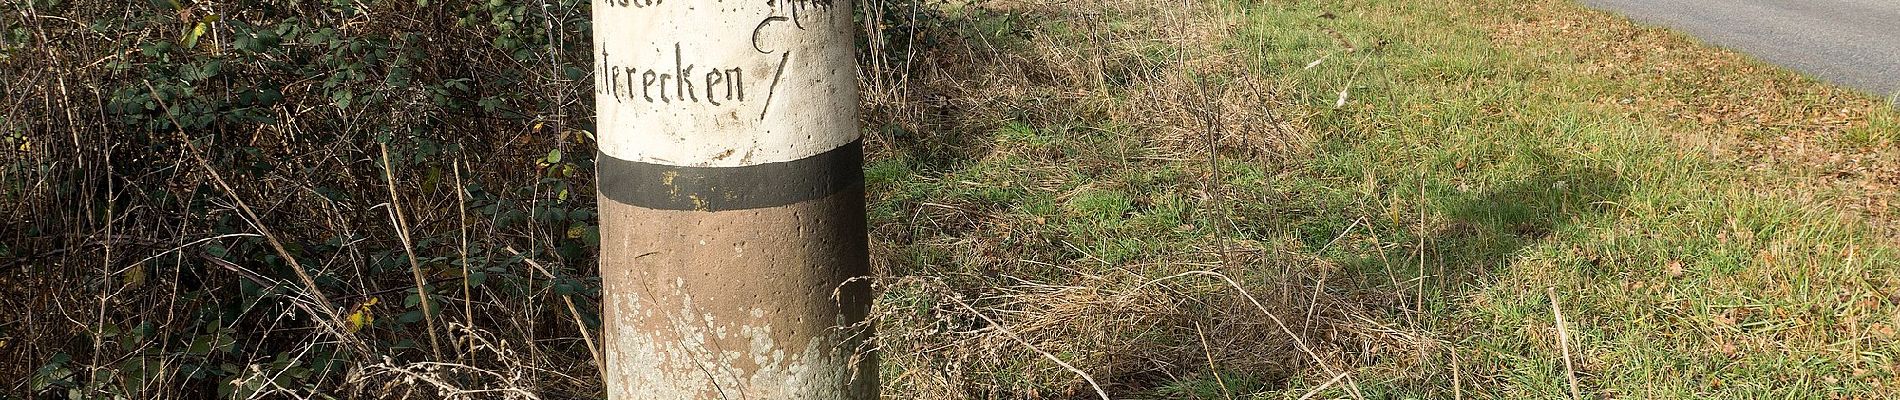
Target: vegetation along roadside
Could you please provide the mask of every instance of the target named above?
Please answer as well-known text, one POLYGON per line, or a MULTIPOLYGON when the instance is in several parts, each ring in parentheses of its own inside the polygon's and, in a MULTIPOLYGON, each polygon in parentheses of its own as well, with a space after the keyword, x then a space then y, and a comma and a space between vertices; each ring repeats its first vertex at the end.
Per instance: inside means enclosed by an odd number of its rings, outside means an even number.
MULTIPOLYGON (((1890 104, 1562 0, 1101 1, 859 1, 871 242, 879 297, 874 309, 885 397, 913 399, 1132 398, 1887 398, 1899 394, 1900 256, 1900 113, 1890 104)), ((287 2, 252 0, 129 3, 27 0, 7 4, 0 32, 0 276, 0 398, 599 398, 595 253, 588 1, 560 0, 287 2)))

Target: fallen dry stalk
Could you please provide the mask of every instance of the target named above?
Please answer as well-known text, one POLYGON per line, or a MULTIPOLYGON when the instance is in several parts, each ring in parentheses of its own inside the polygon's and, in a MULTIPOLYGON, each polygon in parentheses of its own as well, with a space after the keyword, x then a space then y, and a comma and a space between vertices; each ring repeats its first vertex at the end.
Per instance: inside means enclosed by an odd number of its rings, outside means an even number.
POLYGON ((1560 347, 1568 381, 1570 394, 1573 400, 1581 400, 1580 391, 1573 364, 1571 352, 1568 344, 1569 338, 1565 320, 1561 311, 1560 301, 1554 287, 1546 287, 1549 296, 1558 334, 1560 347))
POLYGON ((444 359, 435 321, 435 313, 430 303, 430 296, 426 287, 427 280, 420 266, 412 243, 409 236, 406 220, 402 214, 386 143, 377 143, 382 156, 382 165, 385 172, 386 185, 389 201, 386 210, 395 229, 411 268, 417 291, 418 301, 429 336, 432 353, 439 360, 444 359))
POLYGON ((1102 400, 1112 400, 1106 392, 1091 375, 1077 368, 1058 357, 1037 347, 1012 331, 1005 328, 999 323, 974 308, 954 293, 948 293, 946 297, 950 299, 962 308, 986 322, 1013 340, 1083 378, 1102 400))
POLYGON ((263 236, 271 249, 290 266, 311 298, 317 303, 316 310, 309 310, 324 329, 335 335, 354 350, 364 355, 374 354, 369 347, 358 338, 344 329, 343 319, 304 266, 288 252, 281 242, 263 223, 242 198, 202 156, 200 151, 185 133, 181 125, 175 119, 170 108, 148 81, 143 83, 163 109, 167 118, 178 128, 179 139, 186 147, 194 161, 210 175, 214 182, 238 207, 244 220, 263 236))
POLYGON ((1348 375, 1346 372, 1341 372, 1319 386, 1309 391, 1305 394, 1298 398, 1298 400, 1306 400, 1310 399, 1334 385, 1344 378, 1348 375))
MULTIPOLYGON (((595 362, 597 368, 601 369, 602 373, 605 377, 604 361, 598 345, 581 317, 577 307, 570 296, 563 295, 562 298, 571 317, 582 336, 595 362)), ((551 282, 557 277, 537 262, 511 247, 507 247, 503 249, 515 256, 522 257, 522 260, 536 270, 547 276, 551 282)))
POLYGON ((1452 362, 1451 366, 1452 370, 1451 380, 1452 378, 1453 400, 1463 400, 1462 391, 1462 384, 1460 376, 1461 372, 1460 362, 1455 348, 1448 352, 1452 362))
MULTIPOLYGON (((1200 271, 1189 271, 1149 281, 1134 289, 1139 290, 1149 285, 1181 277, 1195 275, 1212 276, 1220 279, 1231 287, 1246 299, 1273 322, 1284 333, 1292 340, 1296 347, 1309 357, 1328 374, 1348 375, 1344 372, 1338 372, 1327 363, 1305 343, 1301 336, 1292 332, 1283 321, 1270 311, 1249 292, 1236 282, 1226 275, 1212 271, 1198 270, 1200 271)), ((1365 400, 1355 382, 1347 378, 1349 392, 1356 399, 1365 400)))
POLYGON ((1195 322, 1196 333, 1203 351, 1203 355, 1208 365, 1208 367, 1226 400, 1233 400, 1233 396, 1217 366, 1211 351, 1212 351, 1203 328, 1199 322, 1195 322))
MULTIPOLYGON (((458 211, 458 227, 459 245, 458 250, 462 272, 463 307, 464 311, 465 324, 474 324, 474 318, 472 300, 473 295, 472 288, 468 280, 469 272, 468 256, 467 213, 466 187, 462 180, 461 161, 459 157, 453 164, 453 172, 455 177, 458 211)), ((469 351, 458 351, 458 356, 466 356, 469 351)))

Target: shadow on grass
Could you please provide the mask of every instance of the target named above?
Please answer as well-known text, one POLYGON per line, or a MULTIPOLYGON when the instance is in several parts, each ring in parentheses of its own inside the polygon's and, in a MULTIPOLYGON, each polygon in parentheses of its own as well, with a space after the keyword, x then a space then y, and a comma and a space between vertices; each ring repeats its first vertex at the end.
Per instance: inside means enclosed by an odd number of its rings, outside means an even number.
MULTIPOLYGON (((1267 225, 1298 226, 1296 233, 1306 249, 1322 251, 1314 256, 1339 267, 1289 268, 1292 292, 1284 305, 1308 314, 1285 316, 1305 340, 1335 351, 1349 364, 1392 364, 1391 357, 1414 357, 1415 367, 1427 368, 1434 362, 1447 362, 1430 343, 1411 341, 1405 336, 1366 333, 1394 329, 1435 334, 1462 331, 1458 326, 1433 326, 1416 316, 1445 316, 1444 307, 1455 307, 1533 249, 1579 234, 1579 226, 1598 224, 1627 194, 1627 187, 1613 171, 1590 165, 1588 161, 1536 154, 1507 167, 1516 178, 1496 180, 1491 183, 1459 182, 1460 174, 1438 170, 1425 175, 1424 200, 1419 199, 1417 178, 1390 183, 1383 195, 1405 198, 1398 212, 1379 200, 1369 200, 1353 185, 1340 185, 1338 180, 1316 180, 1329 183, 1295 189, 1285 205, 1264 205, 1252 211, 1280 215, 1260 215, 1267 225), (1420 233, 1418 207, 1424 207, 1427 228, 1420 233), (1371 320, 1388 325, 1372 326, 1371 320)), ((1370 398, 1387 389, 1397 393, 1430 393, 1445 388, 1431 380, 1445 378, 1430 372, 1414 376, 1415 381, 1393 381, 1365 387, 1370 398)), ((1291 377, 1262 377, 1265 388, 1284 389, 1291 377)), ((1270 228, 1254 231, 1263 235, 1272 234, 1270 228)))
POLYGON ((1453 196, 1443 210, 1449 223, 1425 237, 1426 266, 1435 264, 1447 280, 1442 288, 1454 288, 1470 279, 1488 276, 1495 270, 1507 266, 1524 248, 1535 245, 1581 221, 1608 212, 1607 204, 1617 201, 1626 193, 1615 175, 1607 171, 1587 167, 1553 166, 1538 170, 1538 174, 1467 196, 1453 196))

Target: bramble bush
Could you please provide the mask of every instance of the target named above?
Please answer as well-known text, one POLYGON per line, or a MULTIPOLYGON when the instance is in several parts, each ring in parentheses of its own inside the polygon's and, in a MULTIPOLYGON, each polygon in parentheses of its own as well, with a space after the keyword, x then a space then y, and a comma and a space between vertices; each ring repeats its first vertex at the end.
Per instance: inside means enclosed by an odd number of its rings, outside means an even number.
POLYGON ((598 328, 593 267, 598 238, 593 201, 589 19, 586 0, 174 1, 123 2, 28 0, 12 3, 0 26, 5 93, 0 127, 8 152, 0 161, 0 270, 9 276, 0 290, 0 398, 259 398, 439 397, 456 390, 493 390, 553 397, 596 397, 600 389, 582 330, 598 328))

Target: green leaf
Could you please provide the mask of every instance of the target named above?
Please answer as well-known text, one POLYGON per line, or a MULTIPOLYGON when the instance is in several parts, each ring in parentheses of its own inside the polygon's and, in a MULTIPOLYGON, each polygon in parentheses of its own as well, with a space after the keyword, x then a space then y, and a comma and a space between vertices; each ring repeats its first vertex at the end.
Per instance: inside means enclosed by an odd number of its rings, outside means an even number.
POLYGON ((467 284, 472 287, 478 287, 485 283, 488 273, 480 271, 470 272, 466 279, 467 284))
POLYGON ((336 92, 332 97, 333 101, 337 107, 344 109, 349 108, 355 96, 349 91, 345 90, 336 92))
POLYGON ((409 86, 409 71, 402 68, 392 68, 389 73, 385 76, 385 84, 394 87, 404 87, 409 86))
POLYGON ((200 336, 193 340, 185 352, 188 354, 198 356, 203 356, 210 353, 213 342, 213 338, 209 336, 200 336))
POLYGON ((206 32, 209 28, 210 23, 217 20, 216 15, 206 15, 202 20, 194 24, 181 38, 180 42, 182 46, 188 49, 196 47, 199 40, 206 32))
POLYGON ((588 226, 584 231, 581 238, 588 246, 598 248, 600 241, 600 236, 598 226, 588 226))
POLYGON ((50 358, 46 367, 41 369, 44 370, 51 368, 58 368, 63 367, 66 363, 71 361, 72 356, 66 353, 57 353, 50 358))

